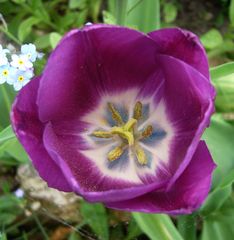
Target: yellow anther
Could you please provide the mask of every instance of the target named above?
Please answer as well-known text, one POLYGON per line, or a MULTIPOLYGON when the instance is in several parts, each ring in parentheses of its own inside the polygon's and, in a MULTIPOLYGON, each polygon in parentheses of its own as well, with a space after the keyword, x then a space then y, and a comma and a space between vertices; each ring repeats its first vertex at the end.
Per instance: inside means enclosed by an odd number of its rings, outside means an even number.
POLYGON ((122 147, 120 146, 119 146, 115 148, 108 153, 108 157, 107 155, 109 161, 113 161, 117 159, 122 155, 124 151, 122 147))
POLYGON ((131 118, 123 127, 123 128, 125 131, 129 131, 132 130, 133 126, 137 123, 137 120, 133 118, 131 118))
POLYGON ((138 144, 135 148, 137 159, 139 163, 139 164, 144 165, 148 164, 147 163, 147 160, 146 155, 143 149, 142 149, 138 144))
POLYGON ((141 135, 142 135, 143 138, 146 138, 151 136, 153 132, 153 129, 152 125, 148 125, 143 131, 141 135))
POLYGON ((112 114, 113 121, 114 119, 118 125, 120 125, 124 124, 124 123, 121 116, 117 110, 115 108, 113 104, 109 103, 108 104, 108 108, 112 114))
POLYGON ((100 138, 111 138, 113 136, 110 132, 100 131, 95 131, 91 134, 94 136, 100 138))
POLYGON ((142 116, 142 103, 138 101, 139 102, 136 102, 134 109, 134 117, 133 115, 134 119, 139 120, 142 116))
POLYGON ((128 143, 131 147, 134 143, 134 136, 132 132, 126 131, 121 127, 113 127, 111 131, 112 134, 116 134, 120 136, 122 138, 128 141, 128 143))

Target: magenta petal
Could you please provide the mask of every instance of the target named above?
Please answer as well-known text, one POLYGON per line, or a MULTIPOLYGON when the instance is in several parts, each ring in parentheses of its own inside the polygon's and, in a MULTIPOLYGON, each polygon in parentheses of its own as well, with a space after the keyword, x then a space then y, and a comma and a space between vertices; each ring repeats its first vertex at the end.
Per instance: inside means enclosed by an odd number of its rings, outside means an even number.
POLYGON ((42 76, 37 100, 39 108, 39 116, 41 121, 47 121, 68 119, 77 116, 81 116, 89 110, 95 108, 101 96, 107 93, 113 93, 121 91, 125 91, 130 88, 140 88, 144 83, 157 69, 157 65, 155 59, 156 44, 150 37, 134 30, 115 26, 100 25, 93 27, 87 27, 82 30, 73 30, 65 36, 51 55, 42 76), (53 89, 53 93, 51 96, 51 89, 53 89))
POLYGON ((70 187, 63 175, 60 169, 54 161, 50 157, 46 151, 42 139, 42 135, 44 127, 42 123, 38 119, 36 100, 40 77, 38 77, 33 79, 30 83, 21 90, 16 99, 13 106, 11 115, 11 119, 14 130, 19 140, 24 147, 27 152, 29 156, 32 160, 33 164, 38 171, 40 176, 47 182, 49 187, 56 188, 63 191, 71 191, 70 187))
POLYGON ((156 43, 158 50, 160 53, 169 55, 179 59, 194 67, 194 68, 200 72, 209 80, 209 68, 207 59, 205 51, 202 45, 197 36, 192 33, 188 31, 177 28, 170 28, 168 29, 162 29, 155 31, 151 32, 148 34, 156 43))
POLYGON ((192 157, 203 132, 206 127, 208 127, 210 121, 210 117, 214 111, 214 104, 213 104, 215 93, 213 86, 210 84, 202 74, 192 67, 179 59, 165 55, 159 55, 158 57, 165 79, 163 100, 165 103, 169 120, 175 130, 175 135, 171 144, 170 163, 170 171, 174 174, 168 187, 170 187, 183 171, 189 163, 192 157))
POLYGON ((106 203, 107 207, 123 210, 132 211, 136 211, 154 213, 184 214, 189 214, 200 206, 204 200, 208 193, 211 185, 211 174, 215 167, 214 163, 204 141, 201 141, 190 163, 186 169, 180 177, 173 186, 170 191, 166 192, 155 191, 133 199, 126 201, 111 203, 106 203))

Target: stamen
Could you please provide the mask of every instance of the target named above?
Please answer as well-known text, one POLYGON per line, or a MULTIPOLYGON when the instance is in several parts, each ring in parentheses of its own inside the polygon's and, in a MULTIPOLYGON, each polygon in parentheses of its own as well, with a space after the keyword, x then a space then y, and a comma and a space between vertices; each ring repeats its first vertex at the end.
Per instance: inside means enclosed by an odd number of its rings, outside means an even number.
POLYGON ((117 159, 122 155, 124 151, 122 147, 123 146, 119 146, 115 148, 108 153, 108 159, 109 161, 113 161, 117 159))
POLYGON ((117 110, 115 108, 113 104, 109 103, 108 104, 108 108, 112 114, 113 121, 114 119, 118 125, 123 125, 124 123, 121 116, 117 110))
POLYGON ((95 131, 91 134, 94 136, 100 138, 111 138, 113 136, 112 133, 103 131, 95 131))
POLYGON ((142 135, 143 138, 146 138, 151 136, 153 132, 153 129, 152 125, 148 125, 143 131, 141 135, 142 135))
POLYGON ((134 109, 134 117, 133 115, 134 119, 139 120, 142 116, 142 104, 139 100, 138 102, 136 102, 134 109))
POLYGON ((138 145, 135 147, 135 150, 138 162, 140 163, 138 164, 145 165, 147 164, 147 160, 146 155, 143 149, 138 145))
POLYGON ((133 133, 129 132, 130 131, 125 131, 123 128, 119 127, 113 127, 111 132, 112 134, 116 134, 120 136, 122 138, 127 140, 129 145, 132 146, 134 143, 134 138, 133 133))

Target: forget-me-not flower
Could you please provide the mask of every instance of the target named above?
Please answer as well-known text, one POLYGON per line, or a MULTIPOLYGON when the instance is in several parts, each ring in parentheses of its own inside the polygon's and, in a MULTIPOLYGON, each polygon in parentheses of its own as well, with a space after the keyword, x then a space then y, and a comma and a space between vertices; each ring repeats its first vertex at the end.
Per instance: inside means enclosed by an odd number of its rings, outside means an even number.
POLYGON ((31 61, 30 60, 27 55, 19 55, 13 54, 12 56, 12 60, 10 64, 14 67, 19 69, 20 70, 24 71, 33 67, 33 65, 31 61))
POLYGON ((6 82, 9 84, 11 84, 12 80, 11 81, 11 76, 10 71, 11 73, 12 67, 8 64, 6 65, 0 66, 0 84, 2 84, 6 82))
POLYGON ((0 66, 7 65, 8 64, 8 60, 6 54, 6 53, 10 51, 6 49, 4 49, 3 50, 2 45, 0 45, 0 66))
POLYGON ((35 45, 30 43, 31 44, 25 44, 21 46, 21 53, 22 55, 26 55, 31 62, 35 62, 38 56, 38 54, 36 50, 36 46, 35 45))
POLYGON ((33 76, 34 75, 32 70, 23 71, 18 69, 15 69, 11 71, 11 79, 13 79, 12 83, 15 90, 18 91, 24 86, 28 83, 33 76))

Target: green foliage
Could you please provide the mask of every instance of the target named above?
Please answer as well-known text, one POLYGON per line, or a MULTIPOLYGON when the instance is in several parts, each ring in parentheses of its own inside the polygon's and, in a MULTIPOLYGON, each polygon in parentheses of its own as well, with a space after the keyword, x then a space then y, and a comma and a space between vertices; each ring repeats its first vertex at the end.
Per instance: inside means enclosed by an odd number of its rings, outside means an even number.
POLYGON ((231 0, 230 3, 229 11, 229 15, 230 21, 232 26, 234 27, 234 0, 231 0))
POLYGON ((163 14, 165 23, 170 23, 174 22, 177 16, 177 6, 176 8, 175 4, 171 3, 166 3, 163 7, 163 14))
POLYGON ((7 140, 11 139, 15 137, 15 135, 13 131, 11 126, 8 126, 8 127, 4 129, 4 130, 0 132, 0 143, 1 143, 7 140))
POLYGON ((133 213, 133 216, 141 229, 151 240, 159 240, 157 239, 164 240, 181 240, 183 239, 179 233, 171 220, 169 216, 161 214, 149 214, 137 213, 133 213))
POLYGON ((9 193, 8 193, 3 196, 0 196, 0 227, 2 227, 10 224, 16 219, 18 215, 22 213, 23 209, 21 208, 22 202, 22 201, 17 198, 13 195, 9 193))
POLYGON ((53 49, 56 47, 62 36, 58 33, 54 32, 53 32, 51 33, 50 33, 49 37, 50 43, 53 49))
POLYGON ((223 38, 220 32, 216 29, 212 29, 210 30, 201 37, 201 41, 206 48, 209 49, 213 49, 217 47, 223 43, 223 38))
POLYGON ((229 62, 231 63, 224 64, 217 67, 213 68, 210 70, 212 81, 217 91, 216 102, 217 109, 222 112, 233 112, 234 110, 234 62, 229 62))
POLYGON ((109 0, 108 2, 108 6, 109 12, 113 15, 117 22, 117 24, 121 25, 130 26, 138 29, 144 32, 149 32, 156 29, 160 28, 160 5, 159 0, 120 0, 121 1, 115 0, 109 0))
POLYGON ((108 222, 107 215, 106 211, 102 204, 90 204, 86 202, 83 201, 80 210, 82 215, 87 223, 97 236, 99 240, 108 240, 109 238, 108 222))
POLYGON ((222 180, 224 180, 225 176, 234 168, 234 153, 233 149, 234 137, 234 127, 222 119, 222 116, 218 115, 215 115, 212 119, 210 127, 206 129, 205 134, 204 132, 203 138, 206 142, 213 158, 217 165, 217 167, 214 172, 213 177, 213 186, 215 187, 219 185, 222 180))

